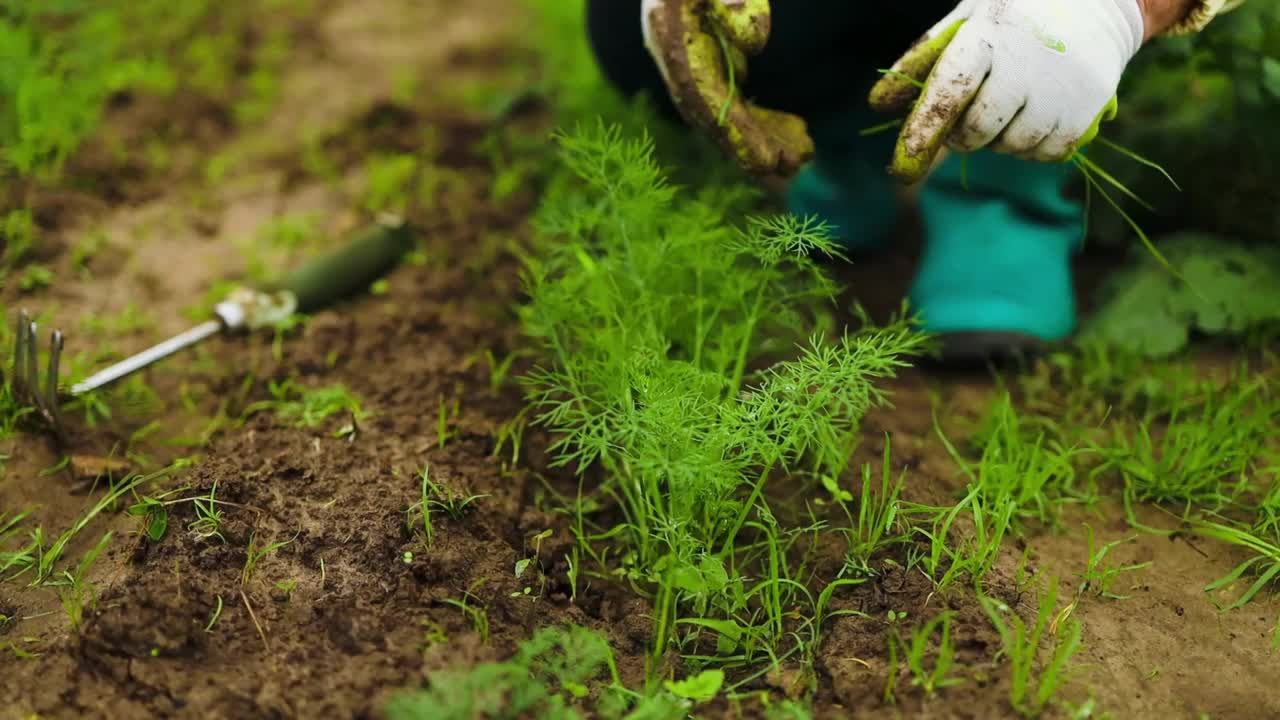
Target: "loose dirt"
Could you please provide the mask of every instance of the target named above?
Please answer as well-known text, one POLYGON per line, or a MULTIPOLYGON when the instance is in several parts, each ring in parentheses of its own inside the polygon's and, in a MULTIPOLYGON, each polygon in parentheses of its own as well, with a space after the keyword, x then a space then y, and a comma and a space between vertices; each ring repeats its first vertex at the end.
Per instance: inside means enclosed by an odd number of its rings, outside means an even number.
MULTIPOLYGON (((203 718, 377 717, 387 698, 438 670, 502 658, 538 627, 570 621, 602 631, 611 641, 626 681, 641 683, 650 631, 647 604, 628 590, 594 580, 570 603, 564 556, 571 543, 565 520, 553 512, 548 488, 571 487, 546 467, 547 438, 529 430, 516 463, 494 437, 523 407, 518 387, 491 388, 483 351, 502 357, 520 347, 518 262, 502 248, 526 235, 532 194, 494 201, 488 162, 476 147, 488 122, 446 102, 523 60, 503 48, 519 19, 510 2, 338 2, 326 3, 287 67, 280 110, 259 129, 230 137, 215 108, 200 108, 213 124, 199 135, 199 155, 238 152, 226 182, 211 190, 196 179, 198 162, 134 193, 72 203, 60 211, 56 262, 90 231, 112 238, 89 279, 63 282, 32 302, 64 319, 114 312, 141 301, 154 322, 123 339, 118 350, 127 353, 184 326, 186 310, 215 282, 244 272, 235 242, 282 212, 312 211, 332 236, 355 225, 351 202, 365 154, 414 149, 433 128, 442 164, 466 181, 449 193, 446 211, 424 219, 426 262, 397 269, 384 292, 321 315, 273 352, 271 338, 225 339, 147 376, 166 405, 152 413, 171 428, 201 429, 222 400, 231 416, 266 395, 261 382, 244 398, 237 391, 246 372, 265 382, 296 372, 307 386, 343 384, 365 402, 354 439, 333 436, 350 418, 337 416, 320 428, 295 428, 265 413, 219 431, 193 467, 177 475, 186 496, 215 491, 224 511, 220 540, 192 533, 192 504, 173 505, 167 538, 156 544, 139 537, 135 519, 117 515, 96 524, 68 552, 76 558, 110 528, 117 538, 89 576, 100 598, 79 632, 69 629, 54 591, 0 584, 0 613, 20 619, 0 627, 0 641, 39 655, 28 660, 0 653, 0 717, 203 718), (406 509, 418 501, 420 470, 455 493, 481 496, 462 520, 439 519, 433 548, 426 552, 406 527, 406 509), (323 184, 300 171, 303 137, 315 130, 341 166, 341 181, 323 184), (488 640, 447 600, 465 597, 489 614, 488 640), (527 597, 515 563, 536 556, 547 582, 527 597), (392 78, 401 70, 419 78, 418 93, 396 100, 392 78), (284 542, 246 574, 246 549, 284 542), (197 411, 184 410, 175 398, 194 387, 197 411), (447 418, 443 443, 438 426, 442 406, 447 418)), ((1243 558, 1207 543, 1143 535, 1116 550, 1116 561, 1155 563, 1120 582, 1121 602, 1086 598, 1074 613, 1084 624, 1084 645, 1071 694, 1121 718, 1280 717, 1280 698, 1269 687, 1277 665, 1267 649, 1280 604, 1268 596, 1238 612, 1219 613, 1201 590, 1243 558)), ((872 619, 842 618, 829 624, 817 656, 817 717, 997 718, 1009 716, 1003 667, 991 659, 999 641, 972 597, 936 597, 922 575, 898 572, 836 597, 836 608, 865 611, 872 619), (949 605, 956 613, 957 665, 965 683, 926 700, 902 683, 897 706, 883 706, 888 610, 929 618, 949 605)), ((908 498, 938 500, 959 485, 954 464, 935 439, 932 396, 937 393, 948 417, 972 417, 985 406, 994 384, 981 376, 947 377, 912 371, 893 384, 895 409, 876 411, 866 421, 867 438, 892 437, 896 465, 908 471, 908 498)), ((63 473, 42 475, 57 459, 42 438, 24 435, 14 440, 0 485, 0 511, 31 507, 44 527, 64 528, 98 496, 63 473)), ((1064 595, 1087 558, 1075 518, 1064 533, 1031 538, 1030 563, 1062 576, 1064 595)), ((849 271, 855 287, 869 288, 871 304, 891 308, 909 275, 910 252, 849 271)), ((123 445, 142 421, 125 416, 102 427, 75 426, 75 452, 104 455, 123 445)), ((993 574, 995 594, 1027 611, 1035 598, 1018 592, 1010 558, 993 574)), ((1106 541, 1130 535, 1119 508, 1104 506, 1100 517, 1086 518, 1106 541)), ((786 692, 797 679, 785 668, 766 683, 786 692)), ((180 456, 183 449, 145 446, 155 461, 180 456)), ((868 441, 862 461, 879 457, 879 441, 868 441)), ((733 716, 726 704, 705 715, 733 716)), ((112 122, 131 122, 127 107, 112 122)))

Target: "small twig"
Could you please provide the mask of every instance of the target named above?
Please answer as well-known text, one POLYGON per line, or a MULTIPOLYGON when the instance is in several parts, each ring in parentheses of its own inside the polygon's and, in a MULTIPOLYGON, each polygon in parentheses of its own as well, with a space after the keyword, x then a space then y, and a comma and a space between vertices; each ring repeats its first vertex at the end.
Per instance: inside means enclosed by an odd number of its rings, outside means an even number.
POLYGON ((1186 534, 1180 532, 1177 533, 1177 537, 1187 544, 1191 549, 1199 554, 1204 558, 1208 558, 1210 556, 1206 552, 1196 545, 1186 534))
POLYGON ((239 593, 252 621, 260 636, 264 645, 265 650, 270 654, 270 648, 267 636, 262 626, 259 622, 247 596, 242 589, 239 593))

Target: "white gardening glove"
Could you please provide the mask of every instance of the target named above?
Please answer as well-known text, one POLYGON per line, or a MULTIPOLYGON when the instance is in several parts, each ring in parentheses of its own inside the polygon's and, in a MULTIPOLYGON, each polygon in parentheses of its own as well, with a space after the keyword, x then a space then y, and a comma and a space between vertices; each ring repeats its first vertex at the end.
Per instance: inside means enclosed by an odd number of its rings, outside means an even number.
POLYGON ((687 122, 711 134, 726 152, 748 171, 759 176, 790 176, 812 156, 814 148, 803 120, 795 115, 766 109, 749 102, 740 89, 746 77, 747 57, 760 51, 768 41, 771 25, 770 0, 643 0, 641 21, 647 46, 663 76, 674 103, 687 122))
POLYGON ((910 113, 901 132, 891 168, 893 174, 911 183, 926 176, 943 144, 964 153, 985 147, 1042 162, 1064 161, 1095 138, 1101 123, 1113 119, 1117 110, 1116 92, 1124 69, 1144 42, 1145 22, 1138 0, 964 0, 893 67, 872 90, 871 105, 878 110, 898 114, 910 113))

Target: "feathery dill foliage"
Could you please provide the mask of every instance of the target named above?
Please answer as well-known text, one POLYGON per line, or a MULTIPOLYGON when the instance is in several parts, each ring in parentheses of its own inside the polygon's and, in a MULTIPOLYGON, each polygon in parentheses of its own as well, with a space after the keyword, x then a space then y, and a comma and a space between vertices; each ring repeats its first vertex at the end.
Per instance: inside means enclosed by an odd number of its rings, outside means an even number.
POLYGON ((580 720, 584 717, 611 719, 680 720, 689 716, 690 703, 667 691, 643 696, 623 688, 608 639, 584 627, 545 627, 521 644, 511 658, 503 662, 486 662, 465 670, 449 670, 431 673, 428 687, 394 697, 384 712, 392 720, 472 720, 479 717, 500 720, 535 717, 546 720, 580 720))
POLYGON ((605 469, 606 489, 618 499, 626 520, 620 531, 632 554, 633 569, 646 578, 659 567, 707 567, 704 560, 734 561, 734 542, 743 526, 774 525, 760 490, 772 471, 841 473, 848 463, 862 415, 885 398, 874 382, 891 376, 922 343, 904 324, 847 334, 831 343, 809 329, 830 324, 829 308, 838 289, 812 258, 839 253, 821 225, 789 216, 756 218, 735 229, 725 219, 742 216, 754 196, 741 186, 714 186, 683 193, 667 183, 647 137, 626 140, 618 129, 599 125, 558 138, 568 175, 552 186, 537 221, 544 248, 526 269, 530 300, 524 312, 527 331, 541 344, 546 361, 525 379, 539 421, 559 434, 553 450, 557 463, 582 471, 595 464, 605 469), (747 523, 754 510, 760 522, 747 523))

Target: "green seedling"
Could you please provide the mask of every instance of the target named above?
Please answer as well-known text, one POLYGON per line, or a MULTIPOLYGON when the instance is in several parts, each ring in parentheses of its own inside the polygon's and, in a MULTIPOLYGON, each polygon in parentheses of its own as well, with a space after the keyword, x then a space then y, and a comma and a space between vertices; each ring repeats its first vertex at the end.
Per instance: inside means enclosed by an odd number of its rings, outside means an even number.
POLYGON ((982 500, 989 506, 998 507, 1011 504, 1018 521, 1034 521, 1044 526, 1055 527, 1064 502, 1079 502, 1090 504, 1096 500, 1097 492, 1091 487, 1081 487, 1077 480, 1074 462, 1078 453, 1074 448, 1066 447, 1051 438, 1057 434, 1047 419, 1039 419, 1039 426, 1020 416, 1014 408, 1010 393, 1001 390, 975 442, 982 452, 976 464, 968 462, 943 432, 936 411, 934 417, 935 432, 982 500))
MULTIPOLYGON (((39 658, 42 653, 34 652, 20 647, 14 642, 7 643, 9 649, 17 660, 33 660, 39 658)), ((23 638, 27 642, 34 642, 35 638, 23 638)))
POLYGON ((1185 517, 1198 507, 1214 512, 1232 503, 1247 487, 1272 433, 1273 420, 1280 406, 1264 385, 1255 382, 1207 392, 1199 401, 1185 402, 1174 408, 1163 428, 1145 420, 1132 432, 1117 430, 1110 445, 1095 445, 1094 450, 1104 461, 1094 473, 1118 472, 1124 480, 1126 497, 1131 499, 1180 506, 1185 517))
POLYGON ((81 319, 81 328, 86 334, 105 339, 110 339, 148 329, 154 325, 153 321, 148 318, 136 304, 131 303, 115 315, 88 315, 81 319))
MULTIPOLYGON (((15 434, 22 419, 35 411, 33 407, 19 402, 16 391, 12 384, 8 372, 0 380, 0 439, 6 439, 11 437, 15 434)), ((0 330, 0 342, 4 343, 6 347, 11 347, 13 343, 12 337, 0 330)))
POLYGON ((490 626, 487 611, 482 607, 472 604, 472 591, 474 587, 466 592, 461 599, 445 599, 440 602, 455 607, 460 610, 463 615, 472 625, 473 629, 480 638, 482 643, 488 644, 490 635, 490 626))
POLYGON ((1082 625, 1078 620, 1070 619, 1063 620, 1056 612, 1058 593, 1056 580, 1050 578, 1045 591, 1039 599, 1038 610, 1033 623, 1028 625, 1003 602, 989 597, 979 597, 984 609, 1001 638, 1002 648, 1000 653, 1010 665, 1011 681, 1009 692, 1010 706, 1017 712, 1027 717, 1038 717, 1067 680, 1067 664, 1081 645, 1082 625), (1056 641, 1049 661, 1042 666, 1038 661, 1043 643, 1050 638, 1056 641))
POLYGON ((904 641, 896 632, 890 633, 890 643, 897 644, 912 675, 911 686, 920 688, 931 697, 940 689, 962 683, 961 679, 949 676, 954 662, 955 650, 951 635, 951 613, 945 611, 911 633, 910 642, 904 641), (931 668, 927 660, 936 633, 938 638, 931 668))
POLYGON ((897 689, 899 678, 901 673, 899 653, 899 642, 896 632, 891 632, 887 637, 888 669, 885 687, 882 694, 883 704, 890 705, 897 704, 897 689))
POLYGON ((216 598, 216 603, 215 608, 208 622, 204 628, 204 632, 211 633, 220 618, 223 608, 223 600, 220 594, 216 598))
POLYGON ((913 532, 928 540, 928 550, 909 555, 909 566, 920 565, 925 574, 932 579, 938 592, 946 592, 958 579, 967 578, 979 585, 996 562, 1004 538, 1012 532, 1016 506, 1012 498, 1005 496, 994 501, 999 504, 992 505, 984 498, 980 487, 971 486, 967 495, 952 507, 930 507, 914 506, 909 509, 912 515, 920 516, 913 526, 913 532), (966 513, 973 533, 966 537, 953 537, 954 522, 966 513))
POLYGON ((527 429, 528 422, 526 416, 527 408, 523 408, 517 415, 499 426, 496 433, 493 456, 498 457, 508 445, 511 449, 510 465, 518 465, 525 430, 527 429))
POLYGON ((1128 597, 1111 593, 1111 588, 1122 574, 1139 570, 1151 566, 1151 561, 1125 566, 1110 566, 1106 564, 1106 557, 1115 547, 1134 540, 1137 536, 1111 542, 1095 549, 1094 535, 1091 526, 1084 523, 1088 553, 1088 561, 1077 592, 1078 596, 1091 592, 1101 597, 1120 600, 1128 597))
POLYGON ((7 579, 13 579, 32 569, 36 571, 31 585, 43 584, 55 575, 57 563, 61 560, 69 543, 83 531, 100 514, 116 507, 120 499, 145 485, 168 477, 173 468, 167 468, 146 476, 134 475, 120 482, 107 492, 52 543, 45 547, 42 530, 38 528, 30 532, 31 542, 27 549, 22 551, 30 560, 11 557, 4 563, 17 571, 7 579))
POLYGON ((354 412, 350 412, 348 422, 343 425, 333 432, 332 437, 339 439, 343 439, 349 442, 354 442, 359 436, 360 431, 359 424, 359 416, 354 412))
POLYGON ((161 499, 147 496, 141 496, 136 503, 128 508, 127 513, 139 519, 142 534, 151 542, 159 542, 167 532, 169 521, 169 514, 167 508, 161 499))
MULTIPOLYGON (((1193 532, 1247 549, 1249 557, 1238 565, 1229 573, 1206 586, 1205 593, 1214 593, 1227 589, 1248 575, 1253 577, 1252 583, 1231 602, 1222 608, 1227 611, 1240 608, 1252 601, 1261 591, 1280 577, 1280 541, 1274 533, 1267 538, 1246 528, 1214 521, 1197 521, 1192 526, 1193 532)), ((1278 620, 1272 641, 1276 647, 1280 647, 1280 622, 1278 620)))
POLYGON ((9 514, 0 514, 0 578, 8 579, 7 574, 12 570, 21 570, 34 565, 37 561, 39 546, 38 540, 33 536, 24 546, 21 539, 24 530, 23 523, 31 514, 30 510, 9 514), (15 549, 14 543, 19 543, 15 549))
POLYGON ((246 554, 246 560, 242 570, 241 581, 241 586, 248 586, 258 565, 263 559, 290 544, 296 539, 296 535, 288 540, 271 543, 261 547, 256 546, 256 534, 251 534, 246 554))
POLYGON ((890 461, 891 441, 886 435, 878 485, 873 479, 872 469, 869 464, 863 466, 861 488, 856 517, 848 507, 853 495, 839 489, 834 480, 824 476, 823 482, 845 513, 850 527, 845 532, 849 547, 844 572, 872 575, 871 558, 886 547, 903 541, 905 536, 898 532, 899 496, 905 477, 905 470, 894 479, 890 461))
POLYGON ((567 568, 567 575, 570 585, 570 603, 576 602, 578 591, 578 587, 581 570, 580 549, 575 545, 565 557, 567 568))
POLYGON ((581 720, 586 717, 676 720, 688 716, 687 705, 665 692, 657 699, 622 688, 612 652, 604 638, 582 627, 544 627, 519 646, 511 658, 501 663, 483 663, 467 669, 432 673, 425 689, 399 695, 385 708, 388 720, 471 720, 475 718, 545 718, 549 720, 581 720))
POLYGON ((280 76, 284 62, 290 55, 290 37, 283 29, 267 30, 252 54, 252 67, 244 84, 244 93, 235 103, 232 109, 237 120, 245 125, 262 121, 275 106, 280 90, 280 76))
POLYGON ((267 388, 273 399, 251 404, 244 412, 245 417, 261 411, 271 411, 283 420, 291 422, 297 427, 315 428, 334 415, 347 412, 355 420, 368 418, 368 413, 362 410, 360 400, 342 384, 323 388, 301 388, 291 378, 280 382, 270 382, 267 388))
POLYGON ((258 243, 291 253, 317 241, 317 220, 313 215, 292 215, 278 217, 259 228, 257 233, 258 243))
POLYGON ((373 156, 366 163, 367 187, 363 204, 367 210, 374 213, 385 212, 405 213, 410 205, 411 187, 419 168, 418 159, 412 155, 373 156))
POLYGON ((448 441, 451 436, 449 429, 449 423, 450 417, 445 400, 441 398, 439 403, 439 407, 437 419, 437 448, 444 449, 447 445, 448 441))
POLYGON ((205 540, 216 538, 225 545, 226 541, 220 530, 223 513, 217 506, 219 502, 216 498, 218 480, 214 479, 207 496, 198 496, 191 499, 196 518, 188 526, 188 530, 198 538, 205 540))
POLYGON ((419 642, 419 650, 424 653, 434 647, 448 643, 448 638, 442 627, 430 618, 421 620, 422 636, 419 642))
POLYGON ((53 283, 54 277, 53 271, 47 267, 42 265, 33 264, 26 267, 18 283, 19 289, 23 292, 28 293, 37 291, 48 287, 53 283))
POLYGON ((8 210, 0 224, 0 234, 5 240, 3 249, 0 253, 0 269, 8 270, 16 267, 36 245, 37 240, 33 217, 30 208, 8 210))
POLYGON ((421 483, 421 493, 420 500, 404 512, 404 525, 414 533, 421 528, 422 542, 426 543, 427 548, 435 545, 435 526, 431 521, 431 503, 435 490, 435 483, 431 482, 430 473, 430 466, 424 466, 419 476, 421 483), (416 513, 418 520, 412 519, 416 513))
POLYGON ((298 584, 296 579, 290 579, 275 582, 275 588, 278 590, 284 595, 286 601, 290 600, 294 591, 298 584))
POLYGON ((73 571, 64 571, 65 587, 59 591, 59 598, 73 631, 78 631, 84 619, 86 604, 96 609, 96 593, 92 585, 88 583, 86 576, 89 570, 111 541, 111 533, 107 532, 89 552, 82 558, 73 571))
POLYGON ((437 511, 443 512, 446 516, 455 521, 461 520, 475 503, 489 495, 469 495, 458 493, 431 480, 429 466, 425 466, 419 474, 420 486, 420 499, 406 511, 406 527, 411 532, 421 535, 423 542, 429 547, 434 546, 435 530, 432 516, 437 511))
MULTIPOLYGON (((530 566, 537 565, 536 569, 540 588, 536 597, 541 597, 546 583, 546 578, 542 567, 538 560, 542 541, 551 536, 555 531, 548 529, 539 533, 532 538, 532 552, 530 556, 519 559, 515 564, 514 573, 517 580, 523 577, 530 566)), ((511 597, 528 596, 532 595, 532 586, 526 585, 522 591, 513 592, 511 597)))
POLYGON ((501 360, 497 359, 492 350, 486 348, 484 355, 489 371, 489 386, 491 395, 496 395, 505 384, 513 364, 519 357, 521 353, 514 351, 501 360))

